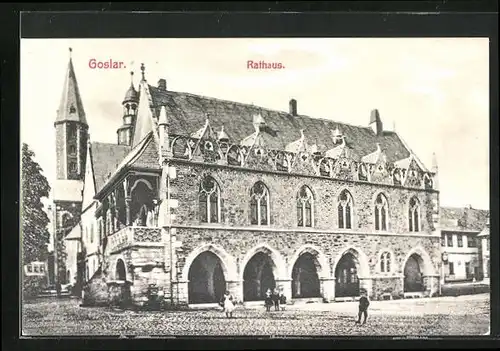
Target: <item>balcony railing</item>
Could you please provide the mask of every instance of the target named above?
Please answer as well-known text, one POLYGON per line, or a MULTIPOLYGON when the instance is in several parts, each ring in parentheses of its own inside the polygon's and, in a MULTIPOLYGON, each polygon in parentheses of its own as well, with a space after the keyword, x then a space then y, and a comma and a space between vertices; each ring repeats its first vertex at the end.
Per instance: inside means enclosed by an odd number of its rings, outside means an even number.
POLYGON ((131 227, 126 227, 114 233, 108 237, 108 246, 109 250, 114 251, 139 243, 160 243, 162 239, 161 232, 161 228, 147 227, 143 227, 129 226, 131 227))

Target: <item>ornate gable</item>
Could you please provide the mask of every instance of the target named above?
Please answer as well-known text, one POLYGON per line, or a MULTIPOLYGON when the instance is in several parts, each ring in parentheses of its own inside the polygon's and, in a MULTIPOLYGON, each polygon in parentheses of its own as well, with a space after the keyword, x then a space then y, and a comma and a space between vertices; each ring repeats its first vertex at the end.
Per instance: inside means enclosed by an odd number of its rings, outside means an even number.
POLYGON ((188 146, 190 146, 191 154, 191 159, 195 161, 211 163, 215 163, 222 159, 222 157, 219 146, 217 133, 213 129, 210 124, 209 117, 208 115, 204 127, 203 127, 191 135, 191 139, 188 143, 188 146))
POLYGON ((423 173, 421 169, 418 165, 416 161, 412 158, 409 164, 404 181, 403 185, 407 187, 420 188, 422 187, 423 175, 423 173))

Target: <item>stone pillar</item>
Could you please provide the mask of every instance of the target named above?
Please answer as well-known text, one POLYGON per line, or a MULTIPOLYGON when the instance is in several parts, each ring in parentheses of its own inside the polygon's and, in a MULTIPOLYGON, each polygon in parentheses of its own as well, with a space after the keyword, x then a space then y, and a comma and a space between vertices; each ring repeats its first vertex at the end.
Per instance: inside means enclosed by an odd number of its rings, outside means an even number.
POLYGON ((370 278, 358 278, 359 280, 360 291, 362 289, 366 290, 367 294, 368 297, 371 298, 373 297, 372 284, 372 279, 370 278))
POLYGON ((436 293, 438 292, 439 288, 440 280, 440 276, 435 274, 431 275, 427 275, 423 276, 423 280, 425 291, 431 296, 436 293))
POLYGON ((131 197, 126 197, 125 199, 126 217, 126 224, 127 226, 131 226, 132 223, 131 218, 131 208, 130 210, 131 204, 131 197))
POLYGON ((336 281, 335 278, 320 278, 321 294, 324 299, 325 300, 329 302, 335 300, 335 285, 336 281))
POLYGON ((133 284, 130 287, 130 292, 132 303, 137 306, 142 306, 148 301, 147 295, 145 289, 147 285, 144 280, 140 278, 140 274, 142 269, 141 267, 134 267, 132 272, 130 274, 134 280, 133 284))
POLYGON ((286 298, 288 303, 291 301, 292 297, 292 280, 290 279, 277 279, 276 282, 276 286, 281 288, 283 293, 284 294, 286 298))
POLYGON ((237 302, 243 302, 243 281, 227 281, 226 284, 226 288, 233 297, 234 301, 237 302))

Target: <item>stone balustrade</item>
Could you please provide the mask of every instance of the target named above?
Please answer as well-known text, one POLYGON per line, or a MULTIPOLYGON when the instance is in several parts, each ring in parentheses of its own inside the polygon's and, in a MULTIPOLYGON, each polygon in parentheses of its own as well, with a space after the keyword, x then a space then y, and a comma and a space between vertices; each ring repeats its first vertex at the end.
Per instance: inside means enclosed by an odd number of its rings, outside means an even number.
POLYGON ((114 233, 108 237, 108 248, 111 252, 115 252, 124 249, 124 248, 136 245, 138 243, 160 243, 162 239, 161 232, 161 228, 155 227, 147 227, 129 226, 122 229, 114 233))

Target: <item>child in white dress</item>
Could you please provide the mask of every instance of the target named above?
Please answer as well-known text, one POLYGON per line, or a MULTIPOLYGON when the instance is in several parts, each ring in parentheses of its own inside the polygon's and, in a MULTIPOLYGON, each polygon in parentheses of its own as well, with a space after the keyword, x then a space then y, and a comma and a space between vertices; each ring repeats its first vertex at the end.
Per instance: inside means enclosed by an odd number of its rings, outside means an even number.
POLYGON ((232 314, 235 308, 233 301, 233 298, 227 290, 224 295, 223 300, 224 305, 223 306, 226 317, 231 318, 232 318, 232 314))

